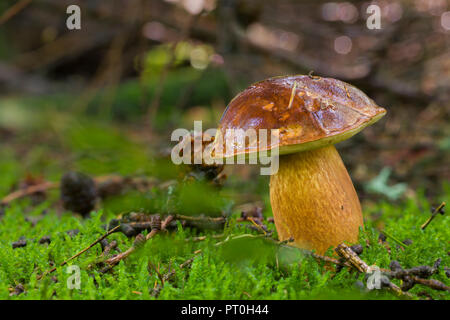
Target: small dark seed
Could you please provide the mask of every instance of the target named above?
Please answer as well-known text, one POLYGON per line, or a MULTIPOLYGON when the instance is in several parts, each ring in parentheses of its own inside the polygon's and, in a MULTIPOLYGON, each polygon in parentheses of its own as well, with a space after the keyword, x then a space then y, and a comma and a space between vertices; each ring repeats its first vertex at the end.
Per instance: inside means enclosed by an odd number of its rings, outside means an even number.
POLYGON ((136 235, 137 233, 137 232, 134 228, 127 224, 121 224, 120 228, 119 228, 122 233, 128 237, 132 237, 136 235))
POLYGON ((414 242, 410 239, 406 239, 402 241, 405 245, 409 245, 408 246, 412 244, 414 242))
POLYGON ((380 232, 378 239, 379 241, 384 242, 385 242, 387 238, 385 234, 381 233, 380 232))
POLYGON ((46 244, 44 243, 50 244, 51 242, 51 240, 49 236, 44 236, 38 241, 40 245, 41 244, 46 244))
POLYGON ((446 267, 445 268, 445 273, 448 279, 449 277, 450 279, 450 268, 446 267))
POLYGON ((20 237, 18 241, 12 243, 12 248, 14 249, 24 247, 27 245, 27 241, 24 237, 20 237))
POLYGON ((442 259, 440 258, 438 258, 435 262, 433 266, 434 269, 438 269, 440 267, 442 259))
POLYGON ((395 260, 392 260, 389 266, 389 268, 393 271, 401 270, 402 268, 399 262, 395 260))
POLYGON ((352 251, 356 253, 358 255, 362 254, 363 250, 363 248, 361 244, 358 244, 354 245, 350 247, 352 251))
POLYGON ((418 276, 422 278, 428 278, 436 271, 435 269, 428 266, 418 266, 407 270, 411 274, 418 276))
POLYGON ((404 291, 408 291, 414 287, 415 283, 415 282, 408 278, 404 279, 403 278, 403 283, 401 287, 402 290, 404 291))
POLYGON ((101 244, 102 251, 104 251, 105 247, 109 245, 107 244, 109 244, 107 239, 102 239, 104 240, 100 241, 100 246, 101 244))
POLYGON ((107 227, 108 227, 108 231, 114 228, 120 224, 120 220, 118 219, 114 219, 110 220, 110 221, 107 227))
POLYGON ((88 215, 93 210, 95 206, 97 196, 97 192, 94 180, 88 176, 77 172, 68 172, 61 178, 61 198, 65 209, 79 213, 84 216, 88 215))

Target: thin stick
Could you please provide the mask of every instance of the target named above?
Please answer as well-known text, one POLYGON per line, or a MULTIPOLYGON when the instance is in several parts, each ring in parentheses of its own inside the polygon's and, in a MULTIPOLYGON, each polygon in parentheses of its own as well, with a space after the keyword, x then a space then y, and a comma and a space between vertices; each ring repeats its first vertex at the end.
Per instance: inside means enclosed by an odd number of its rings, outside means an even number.
MULTIPOLYGON (((87 251, 98 243, 100 242, 114 232, 121 226, 119 225, 110 230, 102 236, 96 240, 87 247, 68 259, 61 263, 59 266, 63 266, 65 265, 72 260, 76 258, 82 254, 87 251)), ((41 276, 37 278, 40 279, 47 275, 48 274, 53 272, 58 268, 56 267, 55 267, 45 273, 41 276)))
POLYGON ((4 14, 0 16, 0 25, 2 25, 16 15, 30 4, 32 0, 23 0, 16 3, 3 13, 4 14))
POLYGON ((382 233, 386 235, 389 238, 393 240, 399 245, 404 248, 406 248, 406 245, 402 242, 396 238, 392 235, 386 232, 387 231, 382 231, 382 233))
POLYGON ((162 220, 161 226, 161 230, 166 230, 166 227, 174 220, 174 216, 173 215, 169 215, 163 222, 162 220))
MULTIPOLYGON (((135 244, 134 244, 124 252, 117 255, 106 260, 106 262, 109 266, 102 271, 106 271, 110 269, 121 261, 125 259, 135 251, 139 247, 135 244)), ((156 229, 152 229, 150 233, 146 235, 144 242, 145 242, 152 238, 160 231, 156 229)))
POLYGON ((30 186, 26 188, 15 191, 11 193, 1 200, 0 205, 6 205, 15 200, 27 196, 31 195, 38 192, 42 192, 48 190, 48 189, 57 188, 59 185, 59 183, 50 182, 46 182, 41 184, 30 186))
POLYGON ((265 235, 267 235, 267 233, 262 226, 262 225, 257 223, 253 218, 250 217, 248 218, 253 225, 256 226, 257 229, 261 231, 263 231, 261 232, 265 235))
POLYGON ((363 260, 359 258, 357 254, 346 245, 345 244, 341 244, 337 246, 336 250, 337 254, 347 261, 355 268, 360 272, 363 273, 367 273, 372 271, 372 268, 367 265, 363 260))
POLYGON ((226 221, 225 218, 221 217, 213 218, 214 217, 202 216, 191 216, 179 215, 177 214, 172 218, 176 220, 196 221, 205 221, 210 222, 223 223, 226 221))
MULTIPOLYGON (((102 272, 105 272, 110 270, 111 269, 121 261, 125 259, 135 251, 136 251, 137 247, 138 247, 135 240, 135 243, 128 249, 124 252, 117 255, 105 261, 108 265, 107 267, 102 270, 102 272)), ((165 230, 168 224, 173 220, 173 216, 169 215, 161 224, 161 228, 153 228, 150 232, 143 240, 140 244, 141 245, 152 238, 156 235, 162 230, 165 230)))
POLYGON ((442 202, 433 212, 430 218, 428 218, 426 222, 421 226, 421 229, 424 230, 431 222, 444 207, 445 207, 446 203, 444 202, 442 202))
POLYGON ((415 283, 423 285, 431 288, 437 290, 445 291, 449 291, 450 293, 450 287, 441 282, 437 280, 431 279, 426 279, 420 278, 416 276, 412 276, 411 278, 415 283))
MULTIPOLYGON (((371 273, 374 269, 374 267, 370 266, 365 262, 349 247, 343 243, 338 245, 335 251, 352 266, 360 272, 363 273, 371 273)), ((403 296, 410 298, 413 296, 406 292, 404 292, 396 285, 389 281, 389 288, 398 295, 403 296)))
MULTIPOLYGON (((11 193, 6 196, 1 200, 0 205, 6 205, 13 201, 33 194, 38 192, 42 192, 46 191, 50 189, 58 188, 61 184, 58 182, 46 182, 39 184, 30 186, 23 189, 19 189, 11 193)), ((123 182, 128 178, 115 175, 107 175, 103 176, 99 176, 94 178, 93 179, 96 184, 99 184, 109 180, 113 180, 119 183, 123 182)), ((130 184, 133 185, 133 179, 130 184)))
POLYGON ((116 249, 116 248, 118 244, 119 243, 115 240, 113 240, 113 241, 106 246, 105 246, 104 250, 101 255, 101 257, 106 257, 111 251, 112 250, 116 249))

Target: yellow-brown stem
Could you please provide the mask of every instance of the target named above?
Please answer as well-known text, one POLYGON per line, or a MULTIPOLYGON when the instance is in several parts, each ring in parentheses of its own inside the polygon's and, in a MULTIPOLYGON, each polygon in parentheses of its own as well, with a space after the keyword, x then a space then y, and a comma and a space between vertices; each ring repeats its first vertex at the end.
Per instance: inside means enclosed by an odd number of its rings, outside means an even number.
POLYGON ((280 240, 286 240, 292 237, 296 246, 308 249, 315 249, 319 254, 323 254, 329 247, 334 247, 345 241, 353 243, 358 240, 359 227, 363 227, 363 221, 360 203, 352 182, 342 161, 334 145, 326 147, 297 153, 280 157, 280 165, 278 173, 271 176, 270 185, 270 198, 276 226, 280 240))

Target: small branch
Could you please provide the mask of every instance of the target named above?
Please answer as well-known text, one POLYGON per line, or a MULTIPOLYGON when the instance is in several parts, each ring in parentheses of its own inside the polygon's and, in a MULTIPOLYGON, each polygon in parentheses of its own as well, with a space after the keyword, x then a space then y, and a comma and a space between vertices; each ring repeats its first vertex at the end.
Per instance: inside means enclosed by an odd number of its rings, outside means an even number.
POLYGON ((250 221, 258 230, 259 231, 265 235, 267 235, 267 234, 272 232, 267 229, 267 228, 259 219, 255 219, 250 217, 246 218, 246 219, 250 221))
POLYGON ((166 230, 167 226, 174 220, 174 216, 173 215, 169 215, 161 224, 161 230, 166 230))
POLYGON ((188 216, 176 214, 173 218, 175 220, 195 221, 198 222, 208 222, 221 223, 225 223, 226 221, 227 220, 223 217, 216 217, 216 218, 205 216, 188 216))
POLYGON ((407 291, 414 287, 415 284, 423 285, 435 290, 450 291, 450 287, 441 282, 437 280, 431 279, 427 279, 437 272, 441 263, 441 259, 437 259, 433 267, 425 266, 421 266, 415 267, 408 269, 403 269, 397 261, 392 261, 390 266, 391 270, 381 270, 390 277, 402 280, 403 284, 402 288, 404 292, 407 291))
POLYGON ((431 288, 432 289, 443 291, 449 291, 450 293, 450 287, 441 282, 437 280, 431 279, 424 279, 414 276, 411 277, 411 278, 415 283, 423 285, 431 288))
POLYGON ((166 229, 167 225, 173 220, 173 216, 169 215, 162 223, 159 218, 158 221, 154 221, 151 232, 144 238, 140 233, 136 238, 132 246, 124 252, 117 255, 105 261, 108 265, 106 268, 102 269, 102 272, 106 272, 110 270, 121 261, 125 259, 134 252, 137 248, 141 246, 160 232, 166 229))
MULTIPOLYGON (((98 243, 100 243, 100 242, 114 232, 121 226, 119 225, 110 230, 105 234, 96 240, 87 247, 68 259, 61 263, 59 266, 63 266, 65 265, 72 260, 76 258, 82 254, 87 251, 98 243)), ((41 276, 38 277, 39 280, 48 274, 53 272, 58 268, 56 267, 55 267, 50 270, 46 272, 41 276)))
POLYGON ((402 242, 396 238, 392 235, 386 232, 387 231, 382 231, 382 233, 386 235, 386 236, 394 241, 399 245, 404 248, 408 247, 402 242))
POLYGON ((421 227, 422 230, 426 230, 425 229, 438 214, 443 214, 443 208, 445 207, 446 203, 444 202, 442 202, 432 213, 431 217, 428 219, 427 220, 421 227))
POLYGON ((108 265, 109 266, 102 270, 102 272, 105 272, 109 270, 114 266, 118 264, 121 261, 125 259, 135 251, 139 247, 144 243, 156 235, 159 231, 159 230, 154 229, 144 238, 139 237, 143 234, 139 234, 136 238, 132 246, 126 250, 126 251, 115 256, 105 261, 108 265))
POLYGON ((30 4, 32 0, 21 0, 16 3, 3 13, 4 14, 0 16, 0 25, 2 25, 12 18, 24 9, 30 4))
POLYGON ((44 183, 27 187, 26 188, 15 191, 4 197, 0 203, 0 205, 6 205, 13 201, 39 192, 43 192, 48 190, 51 189, 59 187, 59 183, 47 182, 44 183))
MULTIPOLYGON (((104 176, 100 176, 93 178, 99 189, 99 191, 105 191, 102 185, 104 183, 109 183, 114 184, 118 187, 123 187, 128 186, 132 187, 141 191, 145 185, 152 186, 154 185, 155 181, 151 179, 141 178, 132 178, 124 177, 116 175, 108 175, 104 176)), ((1 200, 0 205, 7 205, 11 202, 22 198, 39 192, 43 192, 48 190, 58 188, 61 184, 58 182, 45 182, 40 184, 34 185, 21 189, 15 191, 11 193, 6 196, 1 200)))
MULTIPOLYGON (((226 223, 227 219, 226 217, 220 217, 198 216, 189 216, 176 214, 173 218, 175 220, 180 220, 196 222, 201 222, 222 223, 226 223)), ((246 217, 244 218, 238 218, 237 217, 236 222, 250 222, 256 226, 254 227, 256 227, 265 233, 267 233, 267 230, 263 230, 268 228, 263 224, 259 218, 250 217, 246 217)), ((270 219, 266 221, 270 222, 270 219)))
POLYGON ((117 248, 118 244, 119 243, 115 240, 112 241, 104 247, 104 249, 100 256, 100 258, 103 258, 108 256, 111 251, 117 248))
POLYGON ((356 268, 359 272, 363 273, 367 273, 372 272, 372 268, 370 267, 361 259, 359 257, 351 248, 344 244, 340 244, 335 250, 341 258, 342 257, 345 261, 349 262, 352 267, 356 268))
MULTIPOLYGON (((362 273, 371 273, 376 269, 373 267, 368 265, 349 247, 343 243, 338 245, 335 251, 353 267, 362 273)), ((404 296, 410 298, 413 296, 406 292, 404 292, 396 285, 389 281, 388 281, 387 285, 393 292, 400 296, 404 296)))
POLYGON ((349 266, 351 265, 345 262, 342 262, 336 259, 326 256, 319 255, 312 252, 305 252, 306 254, 311 256, 318 260, 322 260, 322 261, 331 263, 335 264, 339 266, 349 266))

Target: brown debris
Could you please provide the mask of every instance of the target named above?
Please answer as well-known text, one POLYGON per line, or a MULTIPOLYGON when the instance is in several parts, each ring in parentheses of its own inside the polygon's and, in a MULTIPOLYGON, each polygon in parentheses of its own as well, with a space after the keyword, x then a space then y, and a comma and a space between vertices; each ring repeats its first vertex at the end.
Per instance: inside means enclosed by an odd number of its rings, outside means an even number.
MULTIPOLYGON (((342 258, 361 273, 371 273, 375 270, 374 267, 370 266, 357 256, 358 255, 345 244, 339 244, 335 250, 341 258, 342 258)), ((408 293, 403 291, 396 285, 390 282, 384 284, 389 288, 395 293, 400 296, 405 296, 411 298, 412 296, 408 293)))
POLYGON ((10 289, 11 293, 10 291, 10 296, 17 296, 25 292, 25 287, 21 284, 19 284, 15 286, 12 290, 10 289))
POLYGON ((27 240, 22 236, 19 240, 12 243, 12 247, 13 249, 25 247, 27 244, 27 240))

